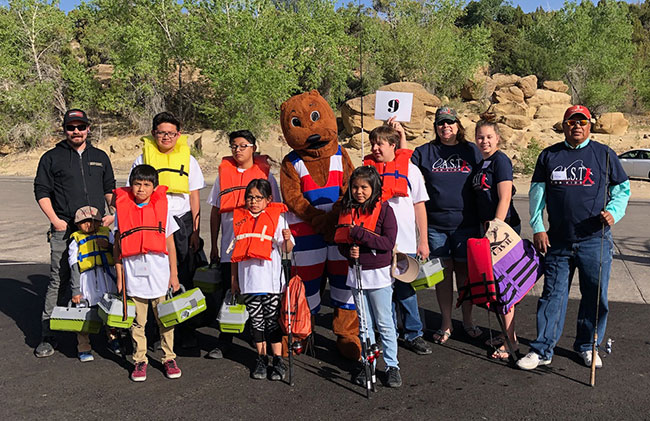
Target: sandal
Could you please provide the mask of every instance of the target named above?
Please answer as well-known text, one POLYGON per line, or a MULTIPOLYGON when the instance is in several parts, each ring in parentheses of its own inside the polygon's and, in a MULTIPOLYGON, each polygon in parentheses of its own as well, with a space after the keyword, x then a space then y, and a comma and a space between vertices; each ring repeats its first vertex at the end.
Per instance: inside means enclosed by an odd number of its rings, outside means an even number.
POLYGON ((433 343, 443 345, 448 341, 451 334, 451 331, 443 331, 442 329, 438 329, 434 334, 433 339, 433 343))
MULTIPOLYGON (((490 356, 491 359, 500 360, 507 360, 511 357, 511 353, 503 346, 501 346, 493 351, 493 352, 490 356)), ((513 352, 517 353, 519 351, 518 347, 516 348, 515 348, 513 352)))
POLYGON ((463 322, 463 328, 465 332, 470 338, 475 339, 480 337, 483 333, 481 329, 478 326, 474 325, 465 325, 463 322))

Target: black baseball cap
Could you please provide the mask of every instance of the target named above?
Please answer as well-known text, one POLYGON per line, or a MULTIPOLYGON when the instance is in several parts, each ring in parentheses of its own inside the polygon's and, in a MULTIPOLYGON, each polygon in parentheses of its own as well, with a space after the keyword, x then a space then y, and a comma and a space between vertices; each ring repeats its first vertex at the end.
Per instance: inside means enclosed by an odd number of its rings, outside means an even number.
POLYGON ((90 123, 86 114, 83 110, 77 109, 73 109, 66 111, 63 121, 63 126, 73 121, 80 121, 86 124, 90 124, 90 123))

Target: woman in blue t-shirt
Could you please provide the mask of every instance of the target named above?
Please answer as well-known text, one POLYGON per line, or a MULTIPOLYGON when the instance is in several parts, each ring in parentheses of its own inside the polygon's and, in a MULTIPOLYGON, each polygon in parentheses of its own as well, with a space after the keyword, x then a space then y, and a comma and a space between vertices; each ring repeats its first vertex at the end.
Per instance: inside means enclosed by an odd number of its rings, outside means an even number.
MULTIPOLYGON (((478 236, 478 222, 475 196, 472 188, 470 175, 481 159, 480 153, 475 144, 466 142, 464 131, 455 110, 445 106, 438 109, 435 116, 436 139, 415 149, 411 160, 421 170, 430 201, 426 202, 430 256, 441 258, 444 266, 445 279, 436 285, 436 293, 442 317, 440 329, 435 333, 433 339, 435 343, 445 344, 452 333, 453 286, 451 281, 455 272, 458 289, 464 286, 467 276, 467 258, 466 247, 467 239, 478 236)), ((464 330, 472 339, 481 336, 482 332, 472 321, 472 305, 468 300, 462 304, 463 324, 464 330)))
MULTIPOLYGON (((501 137, 497 125, 493 122, 482 120, 477 123, 475 131, 476 142, 483 158, 472 175, 472 184, 476 196, 478 208, 478 215, 482 226, 495 218, 506 222, 520 235, 521 223, 512 201, 513 189, 513 173, 511 159, 497 148, 501 137)), ((486 342, 487 345, 495 347, 495 351, 491 354, 491 358, 507 360, 510 355, 504 343, 504 337, 500 336, 486 342)), ((506 331, 511 342, 517 349, 514 320, 514 305, 510 312, 504 316, 506 331)))

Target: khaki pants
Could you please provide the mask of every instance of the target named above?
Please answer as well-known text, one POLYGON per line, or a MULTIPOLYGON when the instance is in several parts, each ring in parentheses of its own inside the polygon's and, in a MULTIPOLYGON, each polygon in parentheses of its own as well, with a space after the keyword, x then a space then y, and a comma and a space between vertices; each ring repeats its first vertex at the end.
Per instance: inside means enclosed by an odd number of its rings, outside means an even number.
POLYGON ((164 353, 162 362, 175 359, 177 355, 173 352, 174 334, 174 327, 164 327, 158 318, 157 305, 167 298, 163 296, 155 299, 143 299, 132 296, 132 300, 135 302, 136 312, 135 318, 131 330, 131 334, 134 348, 133 359, 135 363, 144 362, 148 362, 147 355, 147 342, 145 334, 145 327, 147 319, 148 309, 148 303, 151 302, 160 333, 161 346, 164 353))

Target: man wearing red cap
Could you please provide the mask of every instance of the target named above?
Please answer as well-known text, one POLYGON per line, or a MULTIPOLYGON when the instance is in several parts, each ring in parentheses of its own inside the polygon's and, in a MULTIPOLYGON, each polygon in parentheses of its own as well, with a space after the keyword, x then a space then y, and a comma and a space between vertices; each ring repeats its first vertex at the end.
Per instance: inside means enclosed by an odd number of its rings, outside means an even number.
POLYGON ((42 340, 35 350, 36 357, 47 357, 53 355, 56 342, 49 325, 50 316, 64 290, 60 288, 61 284, 68 282, 70 275, 67 253, 67 243, 71 233, 77 230, 74 223, 75 211, 85 206, 91 206, 97 208, 102 216, 103 226, 111 225, 114 216, 104 215, 105 203, 110 203, 115 185, 114 175, 111 163, 106 153, 92 146, 87 140, 91 128, 86 112, 78 109, 71 109, 64 114, 63 128, 66 138, 42 156, 39 162, 34 184, 35 199, 51 225, 48 235, 51 251, 50 281, 47 289, 42 317, 42 340))
POLYGON ((563 120, 564 141, 544 149, 538 157, 529 192, 531 224, 536 249, 546 255, 544 288, 537 307, 537 339, 531 343, 531 351, 516 363, 521 369, 530 370, 540 365, 550 365, 555 346, 560 338, 564 324, 571 280, 577 268, 581 295, 577 324, 577 332, 573 347, 580 355, 587 366, 591 366, 592 358, 596 358, 596 368, 603 366, 600 357, 592 354, 593 329, 597 329, 599 343, 604 336, 608 311, 607 292, 612 260, 613 241, 610 227, 623 218, 630 195, 629 181, 614 151, 606 145, 590 140, 591 114, 585 106, 575 105, 566 110, 563 120), (546 206, 550 228, 544 230, 543 211, 546 206))

